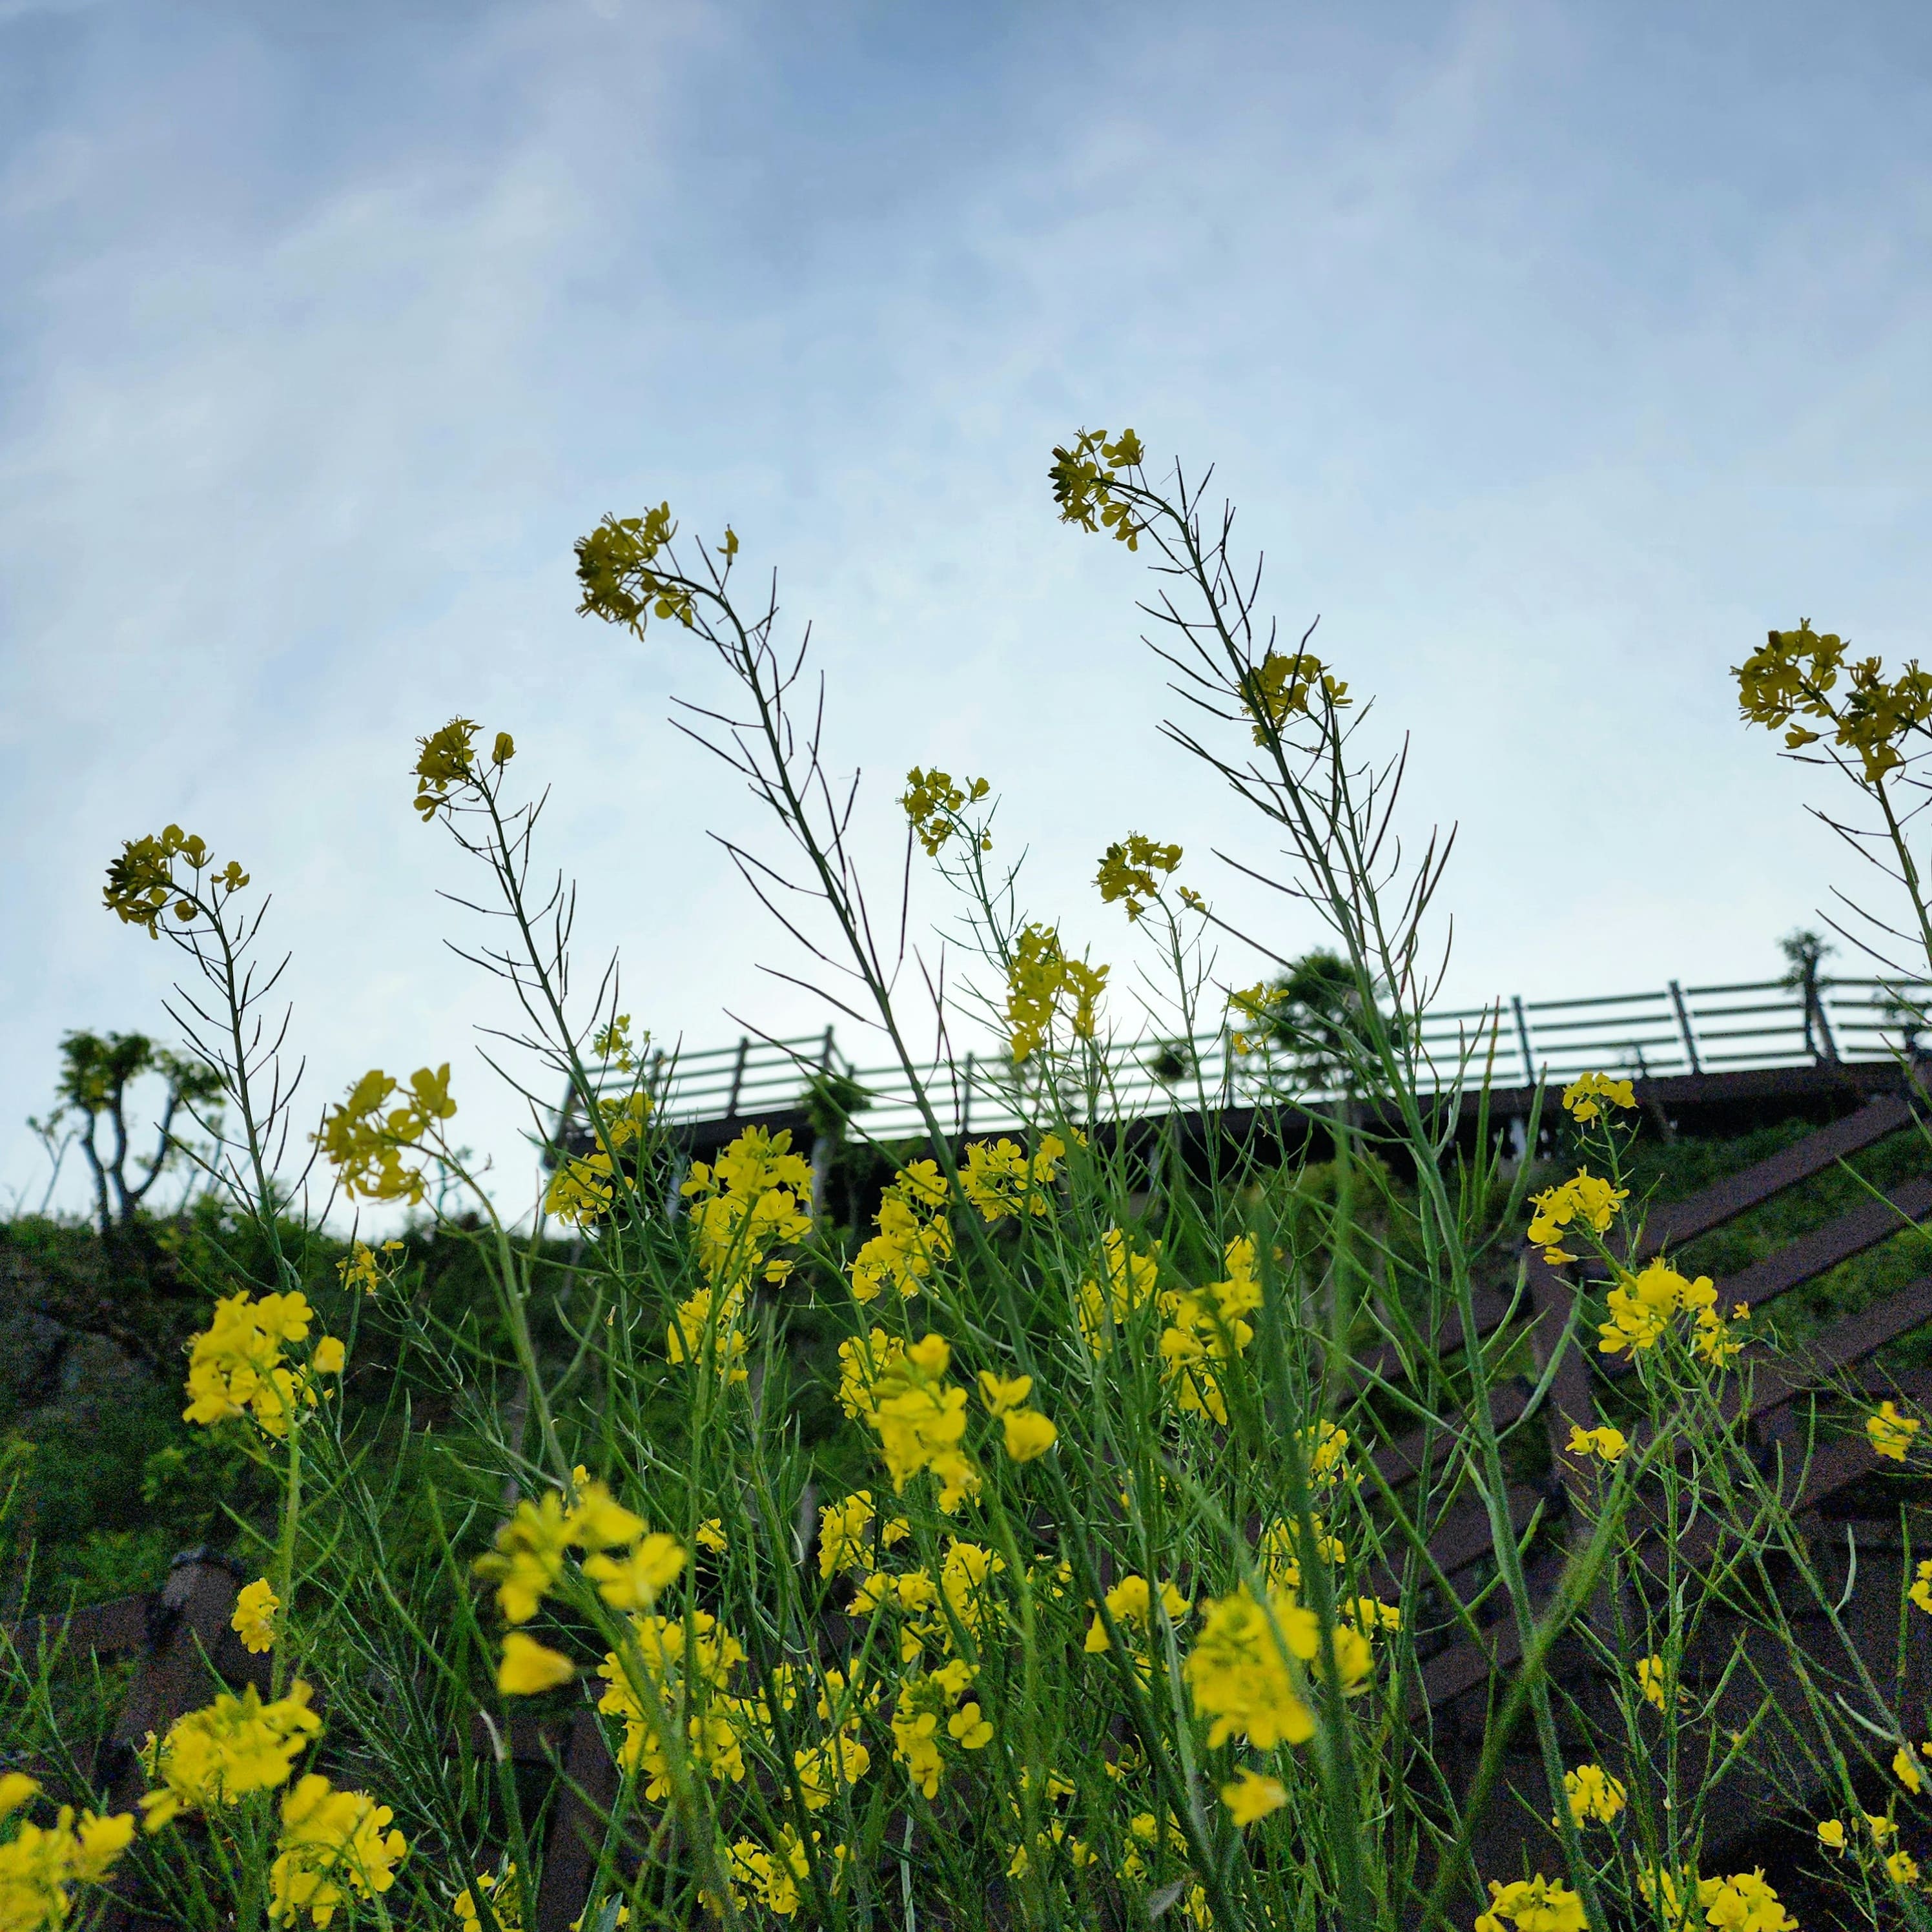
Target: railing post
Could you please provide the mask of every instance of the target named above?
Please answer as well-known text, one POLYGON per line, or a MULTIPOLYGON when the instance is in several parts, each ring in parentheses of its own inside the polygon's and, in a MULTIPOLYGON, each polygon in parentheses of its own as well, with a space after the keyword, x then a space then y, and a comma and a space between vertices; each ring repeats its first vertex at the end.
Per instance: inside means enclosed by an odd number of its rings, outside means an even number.
POLYGON ((1828 1018, 1823 994, 1826 982, 1820 980, 1814 966, 1807 971, 1805 993, 1808 1005, 1815 1015, 1822 1049, 1821 1060, 1828 1064, 1838 1064, 1839 1054, 1828 1018))
POLYGON ((822 1045, 820 1060, 821 1071, 829 1074, 832 1070, 834 1027, 828 1024, 824 1034, 822 1045))
POLYGON ((1520 995, 1512 995, 1510 1002, 1524 1069, 1524 1085, 1533 1089, 1538 1082, 1523 1003, 1520 995))
POLYGON ((1669 990, 1688 1058, 1690 1072, 1694 1075, 1701 1074, 1701 1066, 1690 1013, 1679 982, 1674 979, 1669 982, 1669 990))
POLYGON ((748 1036, 740 1036, 724 1118, 728 1120, 736 1118, 739 1100, 748 1053, 748 1036))
POLYGON ((554 1800, 536 1911, 537 1932, 567 1932, 584 1914, 598 1866, 609 1814, 616 1797, 618 1778, 598 1718, 589 1710, 580 1710, 572 1723, 554 1800))
POLYGON ((261 1679, 258 1688, 266 1690, 266 1658, 258 1664, 242 1653, 229 1632, 230 1617, 238 1594, 238 1579, 228 1560, 199 1547, 175 1558, 162 1588, 151 1601, 149 1648, 134 1677, 111 1736, 118 1757, 110 1781, 116 1802, 124 1809, 136 1801, 146 1783, 135 1754, 148 1731, 164 1737, 176 1720, 205 1703, 220 1686, 220 1664, 261 1679))

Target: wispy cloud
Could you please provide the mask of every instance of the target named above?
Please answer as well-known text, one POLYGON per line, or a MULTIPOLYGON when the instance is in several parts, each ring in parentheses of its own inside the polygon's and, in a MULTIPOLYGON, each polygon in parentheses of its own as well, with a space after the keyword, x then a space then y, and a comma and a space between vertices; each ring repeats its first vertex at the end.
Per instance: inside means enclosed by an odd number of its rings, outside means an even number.
MULTIPOLYGON (((753 828, 748 804, 662 722, 668 692, 716 690, 674 639, 639 646, 573 618, 568 542, 600 512, 666 497, 705 529, 730 517, 820 632, 840 763, 868 770, 870 848, 892 862, 890 791, 915 758, 988 771, 1042 907, 1119 951, 1085 884, 1099 848, 1130 825, 1208 850, 1252 836, 1156 738, 1160 676, 1136 643, 1130 562, 1055 527, 1042 483, 1047 446, 1080 422, 1134 421, 1156 446, 1219 461, 1288 622, 1322 611, 1329 647, 1415 744, 1417 816, 1462 819, 1456 986, 1469 994, 1757 971, 1835 862, 1798 814, 1798 781, 1733 728, 1725 669, 1767 622, 1811 614, 1882 649, 1913 650, 1927 475, 1926 303, 1925 28, 1908 9, 1822 26, 1808 9, 1638 27, 1606 6, 1108 13, 560 4, 489 8, 0 10, 17 113, 0 158, 0 270, 14 297, 0 330, 0 796, 11 833, 0 859, 0 1181, 31 1170, 11 1122, 44 1102, 63 1026, 157 1024, 166 961, 98 911, 98 868, 120 837, 175 818, 273 886, 317 1101, 369 1064, 454 1058, 495 998, 446 955, 452 860, 406 812, 410 741, 456 710, 515 729, 530 770, 554 778, 550 850, 585 882, 586 944, 623 946, 636 1011, 704 1040, 741 1012, 805 1016, 756 963, 782 950, 704 832, 753 828)), ((513 1118, 466 1068, 478 1141, 514 1159, 513 1118)))

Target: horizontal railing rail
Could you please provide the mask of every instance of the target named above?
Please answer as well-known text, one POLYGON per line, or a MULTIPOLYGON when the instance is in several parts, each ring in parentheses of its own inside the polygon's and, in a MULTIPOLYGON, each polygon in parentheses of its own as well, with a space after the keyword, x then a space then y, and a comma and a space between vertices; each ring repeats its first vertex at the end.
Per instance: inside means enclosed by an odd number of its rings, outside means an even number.
MULTIPOLYGON (((1932 984, 1836 978, 1807 986, 1779 981, 1688 986, 1674 980, 1656 991, 1545 1000, 1501 997, 1485 1006, 1427 1012, 1414 1028, 1414 1043, 1439 1086, 1486 1082, 1495 1089, 1524 1089, 1542 1080, 1559 1084, 1591 1070, 1643 1078, 1890 1060, 1932 1046, 1932 984)), ((664 1121, 692 1126, 797 1112, 814 1076, 837 1074, 862 1090, 856 1130, 885 1142, 922 1136, 926 1120, 904 1069, 855 1062, 830 1028, 806 1036, 741 1039, 733 1046, 650 1054, 640 1070, 664 1121)), ((1318 1068, 1299 1073, 1291 1055, 1265 1048, 1238 1053, 1227 1030, 1184 1040, 1115 1040, 1096 1057, 1093 1114, 1114 1120, 1257 1104, 1286 1097, 1328 1099, 1318 1068)), ((920 1069, 921 1080, 940 1124, 955 1135, 1014 1130, 1036 1112, 1036 1082, 999 1052, 974 1052, 920 1069)), ((610 1084, 628 1086, 636 1075, 613 1076, 610 1084)))

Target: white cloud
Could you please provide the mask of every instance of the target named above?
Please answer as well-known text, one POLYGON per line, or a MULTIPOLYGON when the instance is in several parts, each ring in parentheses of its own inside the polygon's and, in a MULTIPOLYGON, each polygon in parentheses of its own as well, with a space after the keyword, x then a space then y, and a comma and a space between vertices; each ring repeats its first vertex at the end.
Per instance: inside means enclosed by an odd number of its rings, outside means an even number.
MULTIPOLYGON (((1288 624, 1322 610, 1325 646, 1414 742, 1414 815, 1459 819, 1457 998, 1510 986, 1546 994, 1760 971, 1836 866, 1798 812, 1798 783, 1734 724, 1726 668, 1768 621, 1807 614, 1909 652, 1925 488, 1925 174, 1869 116, 1820 176, 1796 176, 1780 138, 1750 154, 1731 137, 1790 81, 1768 30, 1758 72, 1694 113, 1725 34, 1624 46, 1610 9, 1490 8, 1201 19, 1117 11, 1105 33, 1018 12, 934 52, 946 23, 836 17, 816 35, 779 13, 528 5, 414 40, 386 18, 346 64, 230 19, 184 32, 144 92, 127 16, 104 17, 64 107, 0 166, 18 286, 0 487, 6 944, 0 948, 0 1182, 32 1171, 13 1120, 43 1103, 63 1026, 157 1024, 164 960, 98 910, 98 868, 120 837, 173 817, 272 884, 316 1102, 368 1066, 454 1058, 478 1141, 509 1154, 513 1118, 463 1061, 465 1031, 501 1008, 440 946, 465 923, 433 895, 461 873, 407 811, 409 742, 456 709, 517 731, 524 770, 555 780, 548 849, 582 878, 587 951, 622 944, 634 1012, 700 1045, 725 1036, 728 1007, 788 1025, 805 1005, 756 970, 786 954, 704 833, 757 829, 728 778, 662 723, 668 692, 715 698, 718 677, 674 636, 637 644, 572 617, 568 542, 600 512, 670 496, 695 528, 734 520, 758 567, 781 567, 788 614, 818 618, 836 766, 868 770, 867 850, 890 873, 897 776, 914 760, 988 772, 1007 792, 1002 827, 1033 848, 1033 901, 1112 954, 1124 940, 1086 886, 1100 847, 1131 826, 1207 850, 1253 836, 1156 736, 1162 674, 1134 640, 1138 565, 1052 523, 1045 452, 1081 422, 1134 420, 1154 444, 1219 460, 1288 624), (278 129, 315 127, 314 159, 278 129)), ((1827 110, 1878 84, 1850 48, 1817 82, 1827 110)))

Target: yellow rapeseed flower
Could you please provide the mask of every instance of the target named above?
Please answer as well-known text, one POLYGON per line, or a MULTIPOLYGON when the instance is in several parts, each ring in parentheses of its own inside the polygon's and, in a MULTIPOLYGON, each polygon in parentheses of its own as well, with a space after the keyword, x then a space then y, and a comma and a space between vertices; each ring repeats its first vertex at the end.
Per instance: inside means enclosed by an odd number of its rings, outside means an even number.
MULTIPOLYGON (((1151 1636, 1154 1630, 1155 1592, 1145 1577, 1133 1574, 1124 1577, 1104 1594, 1105 1607, 1116 1624, 1151 1636)), ((1162 1580, 1157 1592, 1160 1604, 1170 1623, 1178 1623, 1190 1612, 1192 1605, 1171 1581, 1162 1580)), ((1090 1654, 1105 1653, 1110 1647, 1110 1640, 1097 1610, 1090 1622, 1083 1648, 1090 1654)))
POLYGON ((1066 956, 1055 930, 1028 923, 1016 938, 1008 966, 1005 1018, 1013 1060, 1020 1064, 1050 1042, 1057 1022, 1064 1022, 1075 1039, 1091 1040, 1096 1031, 1098 1004, 1110 970, 1106 964, 1096 968, 1066 956))
POLYGON ((162 916, 170 907, 178 924, 187 926, 248 884, 249 875, 232 860, 219 873, 212 872, 213 856, 202 838, 170 824, 160 833, 124 842, 122 851, 108 866, 104 903, 124 922, 140 926, 158 940, 162 916))
POLYGON ((135 1820, 130 1813, 103 1816, 86 1811, 76 1818, 72 1807, 62 1807, 55 1825, 46 1828, 23 1820, 0 1848, 0 1928, 7 1932, 54 1932, 68 1919, 75 1883, 103 1883, 134 1837, 135 1820))
MULTIPOLYGON (((193 1338, 185 1391, 190 1399, 182 1419, 206 1427, 247 1414, 266 1435, 281 1438, 299 1405, 314 1408, 320 1399, 306 1369, 284 1360, 284 1345, 306 1339, 313 1313, 301 1292, 272 1293, 253 1300, 245 1291, 217 1302, 209 1328, 193 1338)), ((316 1367, 335 1358, 340 1342, 330 1352, 317 1345, 316 1367)))
POLYGON ((1806 620, 1793 632, 1769 632, 1766 644, 1734 670, 1743 717, 1771 729, 1784 728, 1786 748, 1796 751, 1818 741, 1822 734, 1796 722, 1801 715, 1830 725, 1834 745, 1858 758, 1864 783, 1875 788, 1905 761, 1898 745, 1910 731, 1922 731, 1932 720, 1932 676, 1910 660, 1896 678, 1888 681, 1876 656, 1846 663, 1847 640, 1832 633, 1816 634, 1806 620), (1832 696, 1842 670, 1849 687, 1840 697, 1832 696))
POLYGON ((1586 1430, 1573 1423, 1567 1448, 1570 1454, 1594 1455, 1606 1464, 1614 1464, 1628 1452, 1628 1441, 1618 1430, 1606 1425, 1586 1430))
POLYGON ((1350 706, 1347 684, 1335 678, 1319 658, 1304 650, 1286 655, 1270 646, 1261 662, 1242 676, 1242 709, 1254 722, 1252 736, 1256 746, 1266 746, 1271 731, 1278 736, 1293 717, 1313 716, 1313 700, 1318 698, 1325 710, 1340 710, 1350 706))
POLYGON ((1628 1795, 1622 1783, 1594 1763, 1585 1763, 1564 1773, 1564 1787, 1572 1820, 1579 1826, 1590 1822, 1610 1824, 1625 1807, 1628 1795))
POLYGON ((1615 1079, 1598 1072, 1583 1075, 1563 1090, 1561 1105, 1581 1124, 1588 1124, 1600 1116, 1604 1103, 1623 1109, 1634 1108, 1636 1104, 1633 1084, 1629 1079, 1615 1079))
POLYGON ((1918 1564, 1914 1580, 1907 1593, 1910 1601, 1929 1614, 1932 1614, 1932 1559, 1926 1559, 1918 1564))
POLYGON ((1076 1298, 1076 1314, 1084 1338, 1096 1354, 1104 1353, 1111 1345, 1112 1331, 1124 1326, 1132 1313, 1146 1302, 1154 1290, 1157 1273, 1158 1243, 1144 1254, 1133 1253, 1123 1232, 1112 1227, 1102 1234, 1103 1286, 1090 1279, 1082 1282, 1076 1298))
POLYGON ((966 1425, 967 1391, 945 1382, 951 1351, 942 1337, 931 1333, 910 1347, 875 1329, 866 1341, 854 1338, 841 1345, 842 1373, 840 1400, 848 1413, 867 1422, 875 1432, 897 1492, 914 1475, 929 1469, 940 1481, 940 1507, 950 1514, 980 1486, 980 1474, 961 1446, 966 1425))
POLYGON ((1001 1418, 1004 1448, 1008 1457, 1015 1462, 1024 1462, 1038 1459, 1052 1448, 1058 1437, 1055 1425, 1040 1411, 1028 1408, 1009 1412, 1001 1418))
MULTIPOLYGON (((1183 1667, 1196 1712, 1209 1720, 1208 1744, 1211 1749, 1232 1739, 1244 1739, 1261 1750, 1305 1742, 1314 1732, 1314 1716, 1298 1694, 1288 1659, 1312 1666, 1321 1647, 1316 1618, 1284 1591, 1274 1592, 1265 1608, 1245 1589, 1207 1604, 1202 1630, 1183 1667)), ((1366 1637, 1344 1625, 1333 1633, 1345 1691, 1358 1688, 1371 1668, 1372 1654, 1366 1637)))
POLYGON ((1580 1223, 1600 1234, 1607 1231, 1618 1210, 1628 1197, 1628 1189, 1619 1189, 1580 1168, 1576 1175, 1532 1197, 1533 1214, 1526 1238, 1544 1248, 1545 1261, 1552 1266, 1578 1258, 1562 1245, 1571 1223, 1580 1223))
MULTIPOLYGON (((1669 1331, 1671 1322, 1679 1314, 1690 1316, 1696 1336, 1714 1330, 1721 1338, 1724 1324, 1716 1310, 1716 1288, 1708 1276, 1688 1279, 1658 1256, 1634 1276, 1621 1270, 1606 1299, 1611 1319, 1600 1326, 1599 1352, 1612 1355, 1628 1349, 1637 1353, 1654 1347, 1669 1331)), ((1720 1364, 1737 1351, 1735 1345, 1714 1348, 1708 1340, 1698 1349, 1700 1354, 1720 1364)))
POLYGON ((576 1666, 566 1654, 538 1643, 519 1628, 506 1633, 497 1676, 498 1689, 506 1695, 527 1696, 538 1694, 569 1682, 576 1674, 576 1666))
MULTIPOLYGON (((968 804, 986 798, 991 788, 985 778, 975 778, 957 784, 949 773, 936 768, 928 772, 915 766, 907 775, 907 788, 898 800, 914 832, 928 856, 935 857, 960 827, 959 815, 968 804)), ((979 838, 981 850, 991 849, 990 836, 982 832, 979 838)))
POLYGON ((1654 1652, 1637 1660, 1634 1672, 1641 1694, 1659 1710, 1666 1708, 1666 1670, 1663 1658, 1654 1652))
POLYGON ((1874 1454, 1903 1463, 1914 1438, 1923 1427, 1920 1420, 1901 1414, 1892 1402, 1887 1400, 1865 1422, 1865 1431, 1874 1454))
POLYGON ((1157 898, 1162 889, 1161 879, 1172 874, 1183 859, 1182 848, 1178 844, 1162 844, 1137 832, 1106 848, 1094 881, 1105 903, 1123 901, 1130 922, 1137 920, 1144 914, 1147 903, 1157 898))
POLYGON ((1028 1214, 1038 1219, 1051 1210, 1050 1190, 1066 1150, 1060 1136, 1050 1132, 1041 1136, 1036 1151, 1030 1157, 1016 1143, 1004 1138, 993 1143, 972 1142, 966 1145, 959 1182, 967 1198, 989 1223, 1009 1214, 1028 1214))
POLYGON ((380 1068, 370 1070, 354 1084, 345 1101, 326 1111, 320 1131, 312 1137, 337 1171, 346 1196, 419 1205, 426 1198, 428 1182, 422 1167, 406 1164, 404 1154, 422 1150, 425 1140, 440 1137, 438 1124, 454 1117, 458 1108, 448 1095, 449 1064, 419 1068, 411 1076, 406 1091, 380 1068))
POLYGON ((818 1557, 821 1577, 829 1579, 842 1569, 862 1564, 868 1559, 867 1540, 875 1515, 870 1491, 856 1491, 841 1502, 820 1506, 818 1557))
POLYGON ((1513 1927, 1514 1932, 1586 1932, 1588 1922, 1580 1894, 1539 1875, 1532 1879, 1505 1883, 1489 1881, 1489 1907, 1474 1920, 1474 1932, 1504 1932, 1513 1927))
POLYGON ((506 1860, 500 1872, 479 1874, 454 1899, 452 1908, 464 1932, 478 1932, 483 1922, 478 1899, 486 1903, 496 1922, 496 1932, 522 1932, 521 1892, 515 1882, 518 1868, 514 1860, 506 1860))
POLYGON ((1220 1796, 1236 1827, 1242 1829, 1288 1804, 1287 1789, 1279 1780, 1258 1774, 1247 1766, 1238 1768, 1234 1781, 1221 1786, 1220 1796))
POLYGON ((401 1832, 390 1828, 394 1812, 362 1792, 333 1790, 327 1778, 311 1772, 284 1796, 277 1854, 271 1870, 270 1919, 280 1924, 306 1914, 318 1927, 326 1927, 352 1893, 365 1898, 388 1890, 408 1846, 401 1832))
POLYGON ((947 1733, 965 1750, 982 1749, 994 1736, 994 1726, 982 1715, 980 1706, 976 1702, 965 1702, 947 1722, 947 1733))
POLYGON ((649 1676, 634 1681, 628 1658, 608 1652, 598 1670, 608 1687, 599 1699, 598 1710, 623 1718, 626 1734, 617 1756, 622 1768, 644 1773, 646 1797, 655 1802, 671 1790, 670 1762, 658 1729, 664 1702, 688 1708, 688 1745, 694 1763, 714 1780, 741 1782, 746 1774, 742 1742, 755 1714, 730 1694, 731 1674, 746 1657, 744 1646, 709 1612, 692 1610, 686 1618, 642 1614, 632 1618, 632 1636, 649 1676))
POLYGON ((1697 1903, 1704 1912, 1706 1924, 1720 1932, 1798 1932, 1798 1922, 1787 1912, 1760 1869, 1723 1878, 1704 1879, 1697 1882, 1697 1903))
POLYGON ((990 1414, 998 1417, 1024 1404, 1033 1387, 1032 1377, 1022 1376, 1003 1378, 992 1370, 981 1370, 977 1378, 982 1399, 990 1414))
POLYGON ((182 1812, 234 1804, 250 1792, 278 1788, 288 1780, 294 1760, 321 1731, 320 1719, 310 1707, 310 1687, 298 1680, 284 1698, 264 1703, 254 1684, 247 1685, 238 1695, 222 1691, 210 1705, 178 1719, 147 1756, 148 1768, 160 1783, 140 1800, 148 1832, 156 1832, 182 1812))
POLYGON ((674 1538, 660 1532, 643 1536, 633 1546, 616 1555, 600 1552, 586 1558, 583 1566, 585 1575, 596 1584, 604 1602, 625 1612, 650 1609, 681 1574, 686 1563, 686 1552, 674 1538))
POLYGON ((282 1606, 267 1579, 260 1579, 244 1586, 238 1593, 230 1626, 237 1633, 244 1649, 253 1654, 266 1654, 272 1648, 278 1633, 274 1618, 282 1606))
POLYGON ((1835 1817, 1820 1821, 1816 1827, 1816 1835, 1822 1846, 1834 1852, 1842 1852, 1846 1845, 1846 1828, 1844 1821, 1835 1817))

